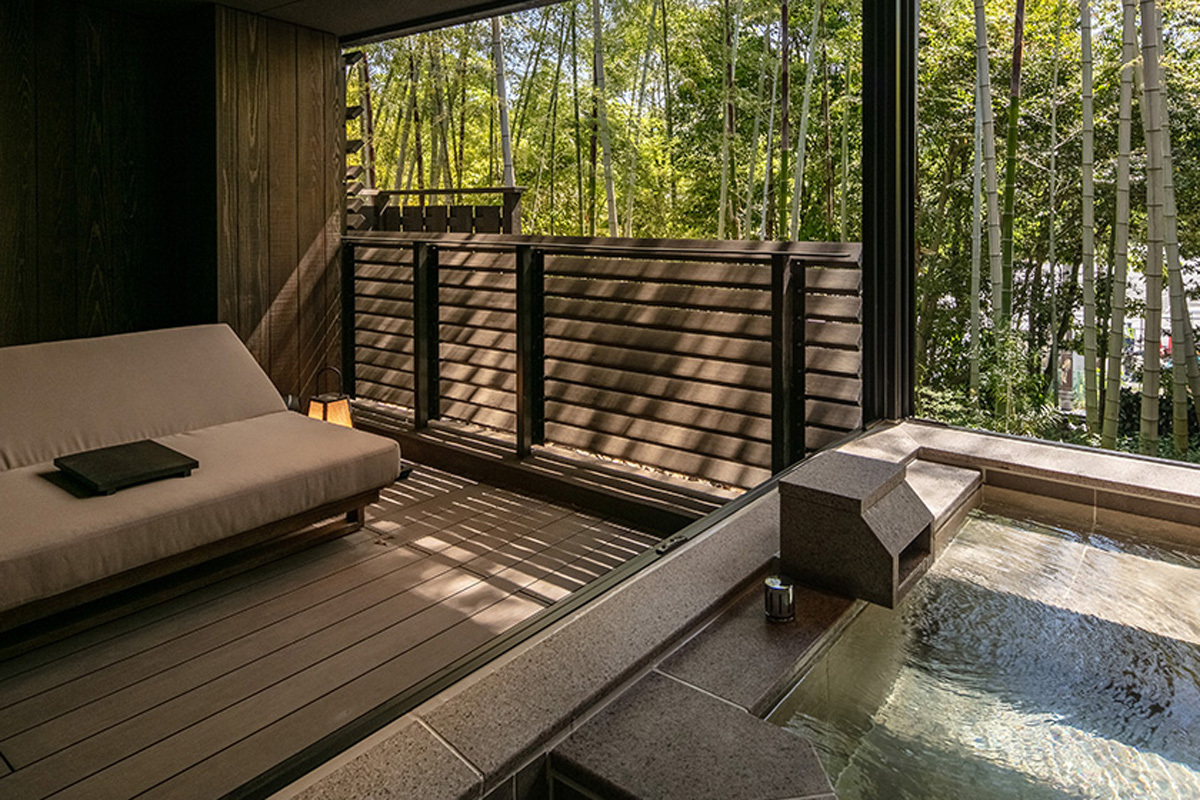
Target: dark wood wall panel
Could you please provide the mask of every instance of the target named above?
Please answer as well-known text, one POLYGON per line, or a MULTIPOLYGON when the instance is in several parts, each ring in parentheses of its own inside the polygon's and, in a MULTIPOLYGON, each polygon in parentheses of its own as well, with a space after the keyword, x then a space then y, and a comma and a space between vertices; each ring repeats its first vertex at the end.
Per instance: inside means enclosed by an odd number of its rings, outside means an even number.
POLYGON ((340 366, 340 247, 344 216, 344 103, 341 94, 344 81, 340 49, 334 36, 218 6, 216 12, 216 56, 218 80, 217 130, 219 317, 236 329, 282 392, 308 395, 317 391, 315 376, 326 365, 340 366))
POLYGON ((0 115, 0 344, 34 341, 37 335, 38 269, 36 243, 34 234, 36 223, 35 187, 37 181, 36 136, 31 133, 31 121, 35 119, 36 65, 36 45, 34 37, 34 5, 27 2, 0 2, 0 115))
POLYGON ((268 159, 268 193, 271 215, 269 238, 269 275, 267 297, 271 298, 269 318, 270 375, 277 385, 297 392, 299 317, 295 276, 299 255, 297 212, 298 195, 296 154, 297 148, 297 30, 293 25, 270 20, 267 33, 268 63, 272 88, 267 97, 268 153, 285 154, 268 159))
POLYGON ((165 294, 179 290, 151 276, 152 253, 160 256, 167 208, 155 171, 160 169, 167 136, 166 114, 155 114, 154 105, 166 80, 154 57, 165 28, 138 16, 63 0, 6 0, 0 4, 0 152, 0 345, 123 332, 174 321, 160 309, 177 305, 165 294))

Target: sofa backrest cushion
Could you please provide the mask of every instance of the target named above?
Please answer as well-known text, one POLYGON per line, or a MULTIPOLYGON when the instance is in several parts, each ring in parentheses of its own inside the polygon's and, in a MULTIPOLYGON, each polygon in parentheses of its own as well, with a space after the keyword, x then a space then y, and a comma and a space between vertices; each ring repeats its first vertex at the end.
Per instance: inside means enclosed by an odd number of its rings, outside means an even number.
POLYGON ((285 410, 281 396, 245 346, 227 325, 215 324, 0 348, 0 471, 45 462, 61 455, 182 432, 285 410))

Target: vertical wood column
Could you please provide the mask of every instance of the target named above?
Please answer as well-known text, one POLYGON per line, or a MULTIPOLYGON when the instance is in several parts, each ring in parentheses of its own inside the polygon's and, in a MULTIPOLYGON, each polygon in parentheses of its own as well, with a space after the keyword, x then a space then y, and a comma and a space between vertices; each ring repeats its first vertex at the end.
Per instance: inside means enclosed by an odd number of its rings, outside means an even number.
POLYGON ((788 253, 774 253, 772 259, 772 471, 776 473, 804 457, 805 449, 806 382, 805 377, 805 271, 802 264, 798 269, 788 253))
POLYGON ((341 254, 341 356, 343 382, 342 391, 352 398, 356 396, 357 377, 356 334, 355 282, 356 276, 356 249, 353 244, 343 243, 341 254))
POLYGON ((438 251, 436 247, 424 242, 414 242, 413 247, 414 391, 414 427, 418 429, 426 427, 429 421, 440 418, 440 387, 439 350, 438 251))
POLYGON ((518 245, 516 249, 517 293, 517 374, 516 378, 517 394, 516 400, 517 416, 517 456, 524 457, 531 453, 533 445, 545 443, 544 358, 544 253, 527 245, 518 245))

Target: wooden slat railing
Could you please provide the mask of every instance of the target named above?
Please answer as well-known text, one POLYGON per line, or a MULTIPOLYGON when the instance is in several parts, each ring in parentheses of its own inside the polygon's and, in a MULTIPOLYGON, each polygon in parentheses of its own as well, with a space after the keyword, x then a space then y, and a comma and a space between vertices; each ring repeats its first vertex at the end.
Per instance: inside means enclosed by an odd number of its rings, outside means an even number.
POLYGON ((862 425, 862 343, 860 246, 856 244, 719 242, 485 235, 365 233, 346 237, 354 282, 354 390, 359 396, 412 408, 417 424, 445 417, 516 434, 518 454, 528 454, 533 445, 551 443, 744 488, 862 425), (414 253, 430 283, 423 301, 414 302, 414 253))

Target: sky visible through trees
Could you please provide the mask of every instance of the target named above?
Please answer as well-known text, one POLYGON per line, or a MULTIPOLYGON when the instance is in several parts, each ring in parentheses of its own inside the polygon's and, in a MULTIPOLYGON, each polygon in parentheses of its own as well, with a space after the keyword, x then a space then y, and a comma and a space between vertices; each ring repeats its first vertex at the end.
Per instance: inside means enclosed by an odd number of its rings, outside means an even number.
MULTIPOLYGON (((919 62, 917 363, 920 413, 953 422, 1179 457, 1200 452, 1193 398, 1200 386, 1189 307, 1200 235, 1200 0, 922 0, 919 62)), ((515 184, 525 187, 523 214, 525 233, 657 237, 858 240, 861 208, 860 0, 574 0, 502 17, 369 46, 379 189, 501 186, 505 182, 503 139, 510 140, 515 184), (504 92, 496 82, 496 33, 503 42, 504 92)))

